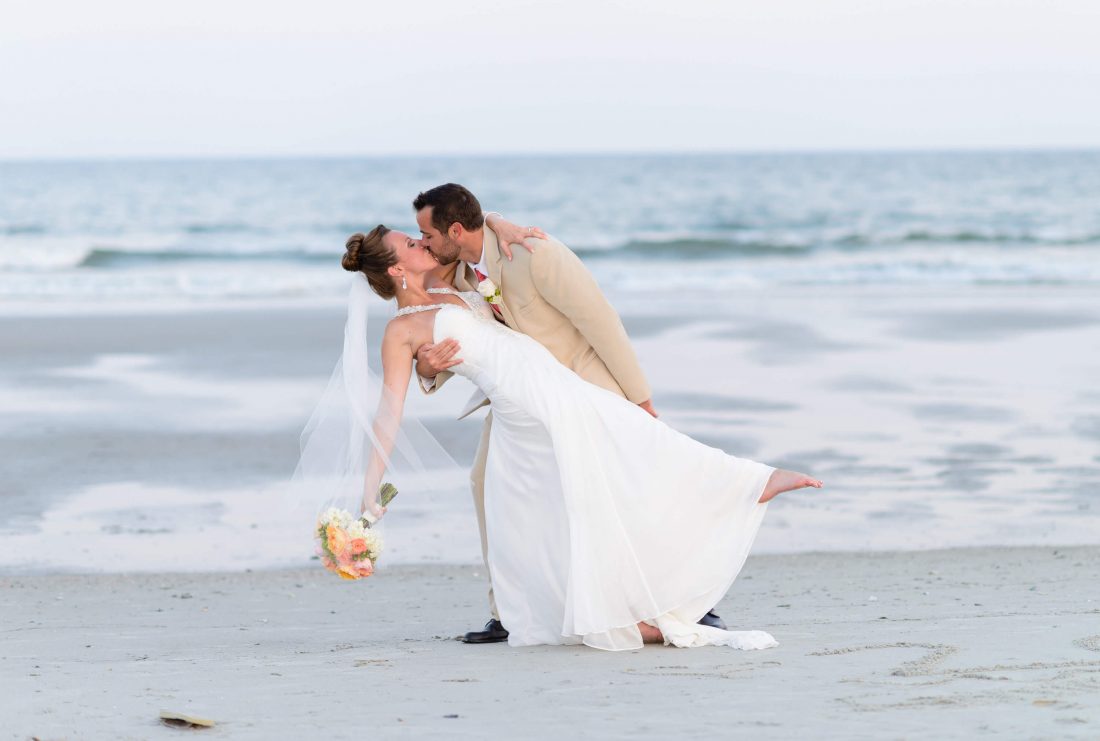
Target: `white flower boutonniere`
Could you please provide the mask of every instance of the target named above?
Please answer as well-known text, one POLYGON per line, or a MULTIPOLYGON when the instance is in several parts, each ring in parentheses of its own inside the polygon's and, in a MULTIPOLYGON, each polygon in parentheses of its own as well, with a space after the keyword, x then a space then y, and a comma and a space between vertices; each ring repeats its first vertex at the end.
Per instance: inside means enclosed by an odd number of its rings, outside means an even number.
POLYGON ((478 284, 477 289, 478 293, 486 299, 486 301, 492 305, 499 305, 501 302, 501 290, 488 278, 486 278, 478 284))

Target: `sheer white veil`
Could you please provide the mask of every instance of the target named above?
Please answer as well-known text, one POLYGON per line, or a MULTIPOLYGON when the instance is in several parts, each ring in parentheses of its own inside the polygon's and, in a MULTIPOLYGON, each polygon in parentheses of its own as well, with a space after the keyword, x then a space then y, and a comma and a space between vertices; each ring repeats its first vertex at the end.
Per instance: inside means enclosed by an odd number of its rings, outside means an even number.
POLYGON ((300 522, 312 532, 318 514, 329 507, 345 509, 357 516, 361 511, 380 513, 377 502, 378 486, 384 482, 393 483, 401 494, 389 509, 401 509, 406 499, 423 497, 426 492, 445 492, 449 495, 467 488, 468 477, 420 422, 403 413, 404 401, 388 391, 370 368, 367 334, 371 292, 367 279, 360 273, 352 274, 343 344, 343 351, 318 404, 301 435, 301 455, 290 486, 289 505, 300 522))

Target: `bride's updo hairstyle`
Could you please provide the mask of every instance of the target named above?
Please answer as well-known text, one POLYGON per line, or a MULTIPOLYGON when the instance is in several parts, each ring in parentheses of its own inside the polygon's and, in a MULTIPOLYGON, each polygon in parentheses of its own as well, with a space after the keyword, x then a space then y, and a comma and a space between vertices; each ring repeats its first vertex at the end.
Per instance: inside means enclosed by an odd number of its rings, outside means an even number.
POLYGON ((367 234, 357 233, 349 237, 346 243, 346 250, 341 262, 344 269, 351 272, 360 272, 365 275, 373 291, 384 299, 389 300, 395 296, 395 283, 386 270, 398 262, 396 254, 383 243, 383 238, 392 230, 380 224, 367 234))

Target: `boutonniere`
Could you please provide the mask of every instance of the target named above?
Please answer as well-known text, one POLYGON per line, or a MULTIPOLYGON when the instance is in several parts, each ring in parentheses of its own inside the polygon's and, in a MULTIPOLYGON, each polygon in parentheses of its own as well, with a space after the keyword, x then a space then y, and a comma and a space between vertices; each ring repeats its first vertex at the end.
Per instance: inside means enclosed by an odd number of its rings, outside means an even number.
POLYGON ((501 290, 495 285, 491 279, 485 278, 478 284, 477 289, 478 293, 485 298, 488 303, 492 305, 499 305, 501 302, 501 290))

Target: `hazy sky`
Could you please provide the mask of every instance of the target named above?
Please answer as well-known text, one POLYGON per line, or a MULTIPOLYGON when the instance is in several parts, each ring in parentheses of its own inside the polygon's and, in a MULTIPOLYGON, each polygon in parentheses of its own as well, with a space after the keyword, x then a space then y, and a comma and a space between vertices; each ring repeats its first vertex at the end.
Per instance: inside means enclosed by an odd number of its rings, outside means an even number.
POLYGON ((392 2, 233 0, 179 2, 4 0, 0 17, 0 158, 27 157, 475 153, 510 152, 1100 146, 1100 0, 552 0, 400 0, 392 2))

